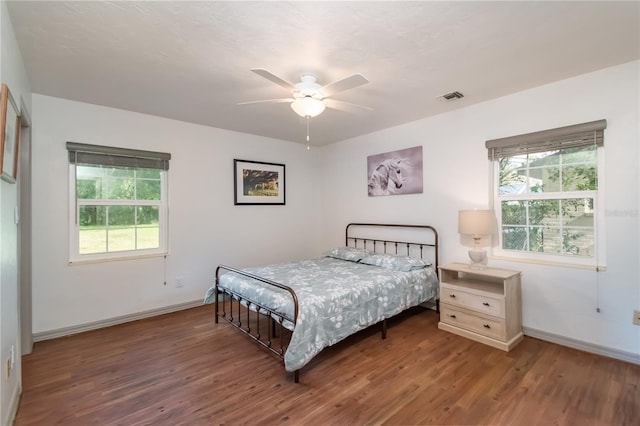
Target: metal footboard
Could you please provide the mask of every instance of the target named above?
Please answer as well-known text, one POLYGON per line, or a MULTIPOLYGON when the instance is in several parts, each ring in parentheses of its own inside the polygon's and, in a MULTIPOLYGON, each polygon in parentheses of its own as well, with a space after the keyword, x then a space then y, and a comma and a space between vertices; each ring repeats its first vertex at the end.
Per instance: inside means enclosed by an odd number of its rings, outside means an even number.
MULTIPOLYGON (((215 323, 219 323, 217 319, 222 318, 283 360, 288 344, 287 338, 291 334, 284 324, 286 320, 294 328, 298 317, 299 307, 297 295, 290 287, 282 284, 238 269, 223 265, 219 265, 216 269, 215 302, 215 323), (291 295, 294 305, 293 318, 290 318, 239 293, 220 286, 219 282, 221 274, 226 271, 235 273, 287 291, 291 295)), ((297 369, 294 373, 294 382, 299 383, 299 372, 297 369)))

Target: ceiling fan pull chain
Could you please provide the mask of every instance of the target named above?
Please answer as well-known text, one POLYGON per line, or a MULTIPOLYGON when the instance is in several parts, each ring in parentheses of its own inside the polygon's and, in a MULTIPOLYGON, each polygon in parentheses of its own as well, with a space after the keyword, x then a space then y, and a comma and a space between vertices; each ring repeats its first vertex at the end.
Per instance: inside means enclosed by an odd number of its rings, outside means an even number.
POLYGON ((309 128, 310 116, 307 115, 306 118, 306 126, 307 134, 306 138, 307 144, 307 150, 311 149, 310 148, 309 143, 310 139, 309 132, 309 128))

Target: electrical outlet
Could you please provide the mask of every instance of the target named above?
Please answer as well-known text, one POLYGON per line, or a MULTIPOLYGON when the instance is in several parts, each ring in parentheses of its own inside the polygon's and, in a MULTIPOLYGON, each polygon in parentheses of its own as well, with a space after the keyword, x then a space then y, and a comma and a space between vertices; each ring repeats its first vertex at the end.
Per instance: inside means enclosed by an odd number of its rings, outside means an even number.
POLYGON ((180 288, 184 286, 184 278, 182 277, 176 277, 175 282, 175 286, 176 288, 180 288))
POLYGON ((7 378, 9 378, 13 369, 15 365, 15 346, 11 345, 9 356, 7 360, 6 371, 7 378))
POLYGON ((640 325, 640 310, 634 310, 633 321, 631 322, 636 325, 640 325))

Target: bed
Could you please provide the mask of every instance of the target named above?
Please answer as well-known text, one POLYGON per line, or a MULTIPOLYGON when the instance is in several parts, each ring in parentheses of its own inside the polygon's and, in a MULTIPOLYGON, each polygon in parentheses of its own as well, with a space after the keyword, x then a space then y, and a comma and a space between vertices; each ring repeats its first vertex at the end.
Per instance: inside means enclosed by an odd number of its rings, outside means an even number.
POLYGON ((438 309, 439 291, 437 271, 438 261, 438 235, 434 227, 424 225, 349 223, 345 230, 345 245, 328 250, 319 258, 253 268, 239 269, 224 265, 217 266, 215 283, 207 292, 204 301, 215 305, 215 324, 222 318, 240 330, 283 360, 286 371, 294 373, 294 381, 299 383, 299 371, 322 350, 369 326, 380 323, 382 339, 386 338, 388 319, 412 307, 430 302, 438 309))

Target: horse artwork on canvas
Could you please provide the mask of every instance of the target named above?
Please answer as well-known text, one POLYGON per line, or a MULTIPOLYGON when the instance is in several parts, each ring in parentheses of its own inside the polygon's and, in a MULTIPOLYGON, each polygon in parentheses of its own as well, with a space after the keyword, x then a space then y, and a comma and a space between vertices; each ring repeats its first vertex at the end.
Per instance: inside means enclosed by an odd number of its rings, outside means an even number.
POLYGON ((368 192, 369 196, 389 195, 398 192, 402 187, 405 181, 403 174, 409 169, 410 163, 405 159, 397 158, 387 159, 377 164, 370 176, 368 182, 368 192))

